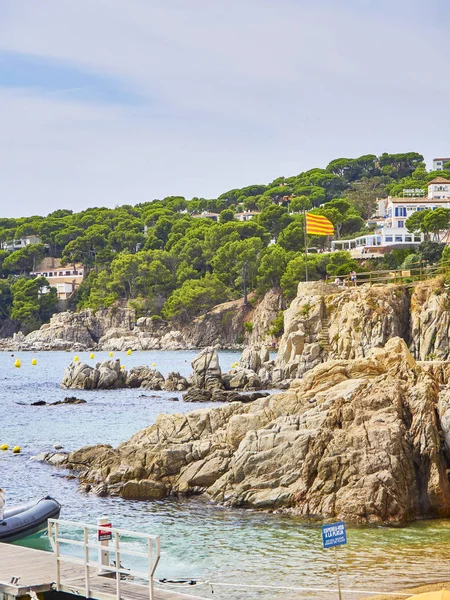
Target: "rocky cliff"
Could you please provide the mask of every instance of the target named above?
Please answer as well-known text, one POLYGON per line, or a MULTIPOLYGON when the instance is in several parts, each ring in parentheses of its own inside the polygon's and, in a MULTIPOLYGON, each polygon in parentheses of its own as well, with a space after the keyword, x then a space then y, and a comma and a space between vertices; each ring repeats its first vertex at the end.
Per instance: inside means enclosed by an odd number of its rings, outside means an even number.
POLYGON ((447 387, 449 370, 447 363, 416 363, 402 338, 393 338, 381 349, 372 349, 363 357, 333 360, 316 366, 293 384, 290 390, 247 404, 236 402, 213 409, 198 410, 187 414, 160 415, 155 424, 139 432, 116 449, 105 445, 83 448, 62 459, 67 467, 77 470, 84 490, 136 499, 154 499, 172 495, 206 493, 212 500, 233 506, 290 510, 301 515, 343 518, 361 522, 402 522, 421 517, 450 517, 450 486, 448 476, 450 462, 450 392, 447 387))
POLYGON ((376 285, 342 289, 337 286, 319 282, 299 283, 297 296, 285 312, 285 332, 281 340, 274 370, 274 381, 280 381, 300 377, 311 368, 332 358, 347 359, 364 357, 372 348, 381 347, 390 339, 397 336, 402 338, 408 345, 414 357, 420 360, 448 360, 450 353, 450 295, 441 277, 418 284, 413 288, 399 285, 376 285))
POLYGON ((100 349, 109 351, 166 349, 171 350, 198 348, 215 345, 225 348, 239 347, 251 337, 251 343, 261 344, 266 341, 268 328, 284 304, 280 290, 270 290, 262 300, 253 305, 244 305, 243 299, 218 305, 206 314, 183 326, 148 317, 137 318, 134 309, 115 307, 94 312, 89 309, 76 312, 64 312, 53 315, 49 323, 26 336, 19 333, 10 338, 0 340, 0 350, 69 350, 100 349), (252 332, 248 332, 243 324, 247 322, 251 323, 252 332))

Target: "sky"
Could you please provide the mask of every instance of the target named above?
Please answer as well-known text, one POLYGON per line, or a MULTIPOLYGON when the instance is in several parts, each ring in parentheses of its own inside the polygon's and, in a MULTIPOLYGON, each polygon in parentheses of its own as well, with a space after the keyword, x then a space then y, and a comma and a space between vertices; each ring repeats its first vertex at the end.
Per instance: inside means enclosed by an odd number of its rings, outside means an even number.
POLYGON ((434 156, 450 156, 450 79, 446 73, 450 50, 450 2, 444 0, 187 0, 0 0, 0 217, 45 214, 62 207, 78 211, 88 207, 139 203, 171 195, 213 198, 230 189, 258 183, 267 183, 282 175, 291 176, 314 167, 325 167, 331 159, 372 153, 417 151, 423 154, 429 167, 434 156))

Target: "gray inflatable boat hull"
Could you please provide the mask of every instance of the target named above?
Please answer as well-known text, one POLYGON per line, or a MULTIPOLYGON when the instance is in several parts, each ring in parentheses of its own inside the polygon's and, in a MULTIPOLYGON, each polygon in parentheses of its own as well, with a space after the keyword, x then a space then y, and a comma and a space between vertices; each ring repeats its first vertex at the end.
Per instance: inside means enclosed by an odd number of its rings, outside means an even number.
POLYGON ((4 511, 4 517, 0 524, 0 542, 12 542, 47 529, 47 520, 50 518, 58 518, 61 510, 61 505, 54 499, 50 497, 46 497, 36 501, 30 502, 4 511))

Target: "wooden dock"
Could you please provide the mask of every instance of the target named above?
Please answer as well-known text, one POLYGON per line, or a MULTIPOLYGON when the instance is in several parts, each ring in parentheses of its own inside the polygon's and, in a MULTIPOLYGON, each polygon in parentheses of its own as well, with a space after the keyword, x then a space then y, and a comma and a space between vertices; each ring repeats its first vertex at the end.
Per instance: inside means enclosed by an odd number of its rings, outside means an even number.
MULTIPOLYGON (((61 599, 61 592, 55 592, 56 570, 56 559, 54 553, 4 543, 0 543, 0 600, 13 600, 24 597, 30 600, 35 594, 41 598, 51 598, 54 594, 61 599)), ((61 564, 61 591, 63 595, 67 594, 79 596, 85 598, 85 574, 83 566, 71 564, 61 564)), ((90 598, 97 600, 110 600, 116 597, 116 583, 114 579, 96 575, 91 572, 90 581, 90 598)), ((121 585, 121 599, 126 600, 149 600, 149 594, 148 587, 138 585, 130 581, 122 580, 121 585)), ((207 600, 198 596, 155 588, 154 600, 207 600)))

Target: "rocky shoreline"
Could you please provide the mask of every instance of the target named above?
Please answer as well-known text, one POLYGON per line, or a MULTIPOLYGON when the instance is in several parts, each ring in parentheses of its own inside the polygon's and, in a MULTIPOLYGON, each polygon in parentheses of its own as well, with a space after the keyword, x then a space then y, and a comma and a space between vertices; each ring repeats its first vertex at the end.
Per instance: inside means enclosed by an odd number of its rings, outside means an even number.
POLYGON ((247 508, 291 511, 306 517, 340 518, 363 523, 404 523, 419 517, 450 517, 450 483, 447 475, 450 463, 450 393, 447 387, 450 363, 416 363, 402 339, 394 338, 382 349, 373 349, 366 358, 333 361, 315 367, 300 380, 293 381, 290 390, 248 403, 236 402, 185 414, 159 415, 155 424, 137 433, 128 441, 115 448, 105 445, 86 447, 67 455, 47 456, 48 460, 77 472, 83 490, 102 495, 118 495, 127 499, 153 500, 173 495, 205 494, 215 502, 247 508))
POLYGON ((232 369, 226 373, 222 373, 217 348, 207 347, 200 352, 192 362, 193 373, 188 379, 176 372, 169 372, 166 378, 158 370, 145 366, 132 367, 128 372, 121 364, 119 359, 99 362, 94 366, 75 360, 70 363, 65 370, 61 385, 63 389, 98 390, 128 388, 138 388, 155 391, 188 392, 182 397, 185 402, 229 402, 234 401, 249 402, 267 394, 242 395, 239 391, 254 392, 271 386, 270 374, 273 369, 274 361, 270 360, 268 348, 256 349, 247 349, 243 352, 241 360, 233 365, 232 369))
MULTIPOLYGON (((118 495, 124 498, 148 500, 181 495, 205 494, 216 503, 247 508, 288 511, 307 517, 333 518, 365 523, 402 523, 419 518, 450 517, 450 362, 434 358, 448 358, 449 326, 447 294, 440 279, 417 286, 412 293, 398 285, 344 290, 323 283, 300 284, 298 294, 285 314, 285 330, 275 362, 268 360, 266 349, 246 348, 236 373, 222 374, 212 347, 204 350, 193 364, 194 374, 188 382, 188 394, 205 393, 209 402, 213 396, 228 403, 183 414, 159 415, 155 424, 141 431, 116 448, 104 445, 86 447, 66 455, 52 454, 41 458, 77 472, 82 490, 102 495, 118 495), (226 396, 236 379, 234 390, 283 385, 290 389, 248 402, 226 396)), ((152 381, 156 373, 133 373, 134 382, 152 381)), ((90 372, 83 382, 98 377, 90 372)), ((74 366, 68 381, 76 375, 74 366)), ((122 374, 124 386, 129 375, 122 374)))

